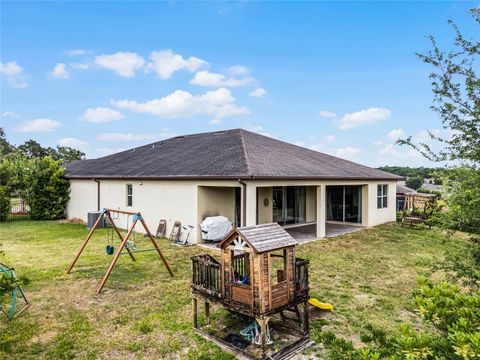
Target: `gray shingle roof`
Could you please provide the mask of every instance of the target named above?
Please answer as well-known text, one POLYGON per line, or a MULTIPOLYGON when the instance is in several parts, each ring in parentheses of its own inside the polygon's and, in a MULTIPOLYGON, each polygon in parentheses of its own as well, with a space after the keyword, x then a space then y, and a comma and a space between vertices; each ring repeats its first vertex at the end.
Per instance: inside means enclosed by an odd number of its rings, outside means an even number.
POLYGON ((202 178, 237 178, 246 179, 250 178, 335 179, 401 179, 401 177, 336 157, 301 147, 241 129, 197 134, 175 137, 96 159, 82 160, 67 164, 67 178, 120 178, 165 179, 172 178, 191 179, 202 178))
POLYGON ((258 253, 260 253, 297 245, 300 244, 277 223, 266 224, 235 228, 236 230, 253 248, 258 253))

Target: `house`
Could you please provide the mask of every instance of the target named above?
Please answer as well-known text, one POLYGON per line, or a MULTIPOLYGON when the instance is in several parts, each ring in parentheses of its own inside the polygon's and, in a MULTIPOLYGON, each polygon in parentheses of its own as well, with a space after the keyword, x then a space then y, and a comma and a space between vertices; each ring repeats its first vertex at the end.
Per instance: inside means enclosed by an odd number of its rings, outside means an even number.
POLYGON ((402 177, 336 157, 311 150, 241 129, 178 136, 96 159, 76 161, 67 165, 67 175, 71 185, 70 200, 67 207, 68 217, 76 217, 86 220, 88 212, 108 207, 139 211, 149 220, 148 226, 155 229, 160 219, 167 219, 167 235, 176 219, 186 225, 191 225, 197 230, 190 235, 191 242, 202 242, 199 225, 206 216, 224 215, 236 226, 247 226, 275 222, 300 234, 308 232, 311 238, 321 238, 329 235, 329 229, 349 225, 345 228, 370 227, 395 220, 396 181, 402 177))

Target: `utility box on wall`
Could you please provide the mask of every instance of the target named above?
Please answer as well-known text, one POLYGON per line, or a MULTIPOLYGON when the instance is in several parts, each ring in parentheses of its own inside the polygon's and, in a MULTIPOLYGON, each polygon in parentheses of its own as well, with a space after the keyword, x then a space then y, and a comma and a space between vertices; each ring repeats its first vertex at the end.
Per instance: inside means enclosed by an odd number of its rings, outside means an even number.
MULTIPOLYGON (((87 221, 87 228, 90 229, 94 226, 95 223, 101 215, 103 213, 100 211, 96 211, 92 212, 88 212, 87 221)), ((105 226, 105 221, 103 220, 98 224, 97 228, 104 228, 105 226)))

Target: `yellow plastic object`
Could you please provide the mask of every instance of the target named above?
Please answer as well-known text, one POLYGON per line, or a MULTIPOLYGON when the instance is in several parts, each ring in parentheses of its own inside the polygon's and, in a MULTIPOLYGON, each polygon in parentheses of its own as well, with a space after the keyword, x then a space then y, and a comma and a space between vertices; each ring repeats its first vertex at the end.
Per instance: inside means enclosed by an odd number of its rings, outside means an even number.
POLYGON ((325 310, 333 312, 333 310, 334 306, 332 304, 328 303, 323 303, 318 300, 319 299, 314 298, 310 298, 308 301, 311 305, 323 310, 325 310))

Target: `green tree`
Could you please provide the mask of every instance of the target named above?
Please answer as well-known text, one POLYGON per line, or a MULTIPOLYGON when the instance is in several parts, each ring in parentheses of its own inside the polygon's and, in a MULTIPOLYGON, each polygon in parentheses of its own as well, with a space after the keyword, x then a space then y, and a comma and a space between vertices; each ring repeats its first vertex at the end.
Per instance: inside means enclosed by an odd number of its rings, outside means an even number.
POLYGON ((48 156, 55 160, 59 160, 63 163, 67 163, 72 161, 84 159, 86 154, 79 150, 70 147, 62 146, 57 146, 56 148, 48 147, 42 147, 37 141, 30 139, 23 144, 18 147, 18 149, 25 157, 29 159, 38 158, 42 158, 48 156))
POLYGON ((9 143, 7 139, 6 140, 6 135, 4 130, 1 126, 0 129, 0 156, 2 156, 7 155, 13 151, 14 151, 15 147, 9 143))
POLYGON ((41 220, 51 220, 64 218, 66 214, 66 206, 69 199, 69 195, 70 187, 69 182, 65 177, 65 169, 61 166, 60 162, 56 161, 49 157, 31 159, 32 165, 32 170, 29 175, 28 182, 29 183, 26 200, 31 209, 31 215, 32 219, 41 220))
MULTIPOLYGON (((430 77, 434 96, 434 104, 431 108, 438 113, 445 129, 449 130, 450 137, 441 137, 430 132, 430 137, 445 145, 440 151, 436 152, 426 143, 414 144, 411 137, 399 141, 400 144, 407 144, 417 149, 426 157, 434 161, 457 160, 470 162, 474 165, 478 165, 480 161, 480 78, 477 72, 479 68, 480 40, 468 39, 461 33, 460 29, 453 21, 449 20, 455 32, 454 47, 446 53, 440 49, 435 38, 431 36, 432 49, 425 54, 418 54, 419 58, 426 63, 432 65, 435 70, 430 73, 430 77)), ((477 36, 480 32, 480 8, 471 9, 472 18, 478 27, 477 36)))
MULTIPOLYGON (((442 52, 435 38, 431 36, 432 49, 425 54, 418 54, 420 59, 434 68, 430 75, 434 100, 432 108, 439 116, 445 129, 450 133, 450 137, 442 138, 431 133, 430 137, 444 145, 440 151, 433 151, 428 144, 413 144, 411 137, 398 142, 411 146, 416 149, 427 158, 436 161, 451 161, 460 162, 461 166, 444 171, 443 180, 446 191, 445 201, 447 210, 435 219, 437 225, 449 229, 466 231, 472 234, 471 243, 461 253, 463 259, 470 259, 473 266, 470 272, 473 276, 470 280, 477 283, 480 277, 473 275, 479 273, 480 263, 480 143, 480 80, 479 69, 480 43, 479 39, 467 38, 453 21, 449 20, 455 34, 452 50, 442 52)), ((475 24, 478 28, 476 35, 480 34, 480 8, 470 10, 475 24)), ((468 273, 464 267, 465 262, 458 262, 450 260, 450 264, 457 264, 460 276, 468 273)))
POLYGON ((85 153, 77 149, 76 149, 69 147, 61 146, 57 146, 55 159, 59 160, 63 163, 66 163, 78 160, 84 159, 85 157, 85 153))
POLYGON ((412 177, 407 179, 406 181, 406 185, 411 188, 415 190, 418 190, 423 184, 423 179, 424 178, 416 176, 418 177, 412 177))
POLYGON ((26 141, 25 142, 25 143, 19 146, 18 145, 18 150, 27 158, 29 159, 34 158, 41 158, 46 156, 51 155, 53 149, 49 148, 45 148, 40 145, 37 141, 31 139, 26 141))

